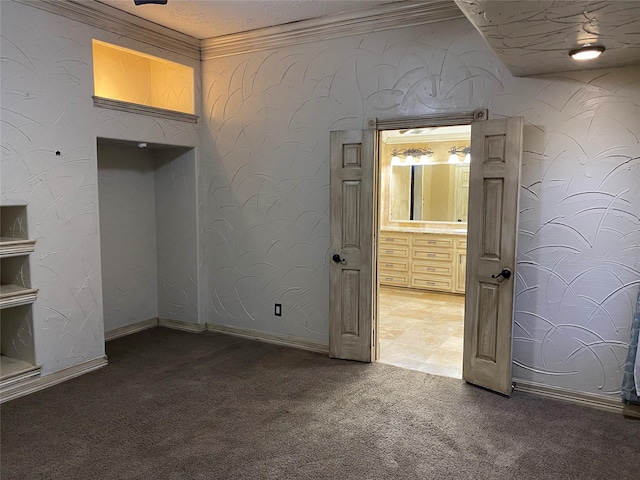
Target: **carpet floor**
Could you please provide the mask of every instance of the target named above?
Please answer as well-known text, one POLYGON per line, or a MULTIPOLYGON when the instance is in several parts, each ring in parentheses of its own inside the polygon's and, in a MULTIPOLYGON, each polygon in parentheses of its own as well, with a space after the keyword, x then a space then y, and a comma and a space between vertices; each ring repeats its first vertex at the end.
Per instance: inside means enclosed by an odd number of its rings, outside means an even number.
POLYGON ((324 355, 211 333, 196 334, 157 328, 107 342, 108 367, 1 405, 1 479, 500 479, 637 479, 640 475, 640 422, 609 413, 517 392, 508 399, 452 379, 378 363, 367 364, 329 359, 324 355))

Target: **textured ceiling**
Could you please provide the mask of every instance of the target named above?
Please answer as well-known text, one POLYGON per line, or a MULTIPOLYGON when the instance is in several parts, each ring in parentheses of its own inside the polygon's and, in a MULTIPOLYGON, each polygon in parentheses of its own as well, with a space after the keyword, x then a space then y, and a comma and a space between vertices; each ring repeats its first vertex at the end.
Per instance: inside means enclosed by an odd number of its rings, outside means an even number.
POLYGON ((559 1, 455 0, 465 15, 476 27, 512 73, 517 76, 523 76, 566 71, 640 64, 640 0, 599 1, 595 0, 559 1), (567 56, 570 50, 589 43, 606 46, 606 52, 598 59, 587 62, 578 62, 567 56))
POLYGON ((313 18, 370 8, 379 5, 393 2, 393 0, 233 0, 168 0, 167 5, 145 5, 135 6, 133 0, 98 0, 103 3, 199 39, 203 39, 241 32, 313 18))

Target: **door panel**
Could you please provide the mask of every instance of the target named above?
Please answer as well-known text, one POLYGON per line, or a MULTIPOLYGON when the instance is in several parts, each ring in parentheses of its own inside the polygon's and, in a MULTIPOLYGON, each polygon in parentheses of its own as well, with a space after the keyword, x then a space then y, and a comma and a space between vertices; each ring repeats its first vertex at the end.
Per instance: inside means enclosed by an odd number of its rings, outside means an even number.
POLYGON ((375 254, 374 250, 376 221, 374 216, 376 201, 374 188, 376 148, 376 136, 373 130, 359 131, 331 131, 330 223, 331 231, 331 257, 329 270, 330 286, 329 350, 331 357, 369 362, 375 359, 374 339, 375 311, 375 254))
POLYGON ((516 249, 516 233, 518 221, 518 200, 521 164, 523 120, 520 116, 507 119, 476 122, 472 124, 470 185, 465 310, 465 332, 463 362, 463 378, 469 382, 509 396, 511 389, 512 343, 514 287, 513 274, 508 278, 498 274, 505 269, 515 273, 516 249))

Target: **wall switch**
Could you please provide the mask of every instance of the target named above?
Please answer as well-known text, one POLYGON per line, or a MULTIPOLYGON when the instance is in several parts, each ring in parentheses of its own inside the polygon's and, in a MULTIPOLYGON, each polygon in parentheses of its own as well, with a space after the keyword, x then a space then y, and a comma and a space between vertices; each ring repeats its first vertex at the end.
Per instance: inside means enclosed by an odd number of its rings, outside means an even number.
POLYGON ((275 311, 274 309, 275 316, 281 316, 282 314, 282 305, 278 303, 276 303, 275 306, 275 311))

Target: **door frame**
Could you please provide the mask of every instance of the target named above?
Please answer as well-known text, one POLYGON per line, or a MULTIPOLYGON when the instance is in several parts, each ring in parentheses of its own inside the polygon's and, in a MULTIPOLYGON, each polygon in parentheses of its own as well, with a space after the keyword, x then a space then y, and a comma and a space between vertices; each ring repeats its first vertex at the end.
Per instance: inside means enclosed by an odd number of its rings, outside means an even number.
MULTIPOLYGON (((470 112, 435 115, 405 117, 385 119, 372 118, 368 120, 368 128, 376 130, 377 136, 382 131, 421 128, 470 125, 474 122, 488 120, 488 109, 478 109, 470 112)), ((374 354, 373 362, 378 360, 380 351, 379 330, 379 305, 378 298, 379 294, 378 267, 376 258, 375 272, 376 280, 373 284, 372 296, 374 303, 374 317, 372 326, 373 330, 374 354)), ((380 186, 380 174, 374 176, 374 191, 376 192, 375 209, 376 226, 373 240, 376 252, 378 250, 379 230, 380 198, 379 192, 380 186)), ((376 152, 375 168, 379 173, 379 152, 376 152)), ((464 320, 466 323, 466 310, 464 320)))

